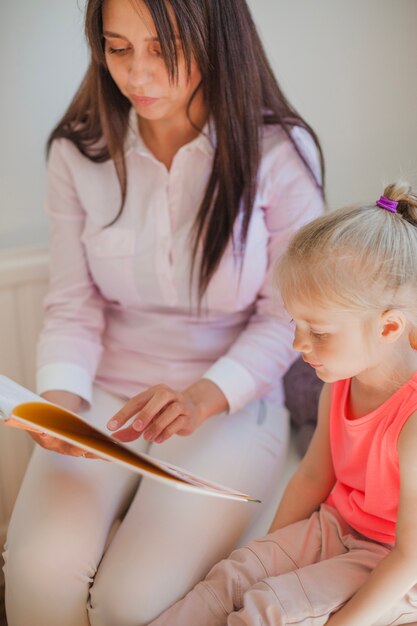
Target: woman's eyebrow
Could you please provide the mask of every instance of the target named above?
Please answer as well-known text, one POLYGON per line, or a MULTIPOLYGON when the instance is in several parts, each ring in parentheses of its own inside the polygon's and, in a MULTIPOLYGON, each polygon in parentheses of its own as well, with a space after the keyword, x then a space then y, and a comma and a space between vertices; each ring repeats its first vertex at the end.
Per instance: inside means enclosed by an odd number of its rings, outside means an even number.
POLYGON ((126 38, 122 35, 111 31, 103 31, 103 36, 118 38, 126 38))
MULTIPOLYGON (((126 36, 123 35, 112 31, 107 31, 107 30, 102 32, 104 37, 109 37, 126 39, 126 36)), ((159 38, 156 36, 152 36, 145 38, 145 41, 159 41, 159 38)))

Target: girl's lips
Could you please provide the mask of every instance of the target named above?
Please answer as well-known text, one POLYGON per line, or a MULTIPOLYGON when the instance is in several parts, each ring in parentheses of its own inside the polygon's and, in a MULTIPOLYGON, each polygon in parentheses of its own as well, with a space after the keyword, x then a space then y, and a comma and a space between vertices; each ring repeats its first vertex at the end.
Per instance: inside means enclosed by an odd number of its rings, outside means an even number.
POLYGON ((303 356, 302 355, 302 359, 309 365, 314 368, 322 367, 321 366, 321 364, 313 363, 309 361, 303 356))

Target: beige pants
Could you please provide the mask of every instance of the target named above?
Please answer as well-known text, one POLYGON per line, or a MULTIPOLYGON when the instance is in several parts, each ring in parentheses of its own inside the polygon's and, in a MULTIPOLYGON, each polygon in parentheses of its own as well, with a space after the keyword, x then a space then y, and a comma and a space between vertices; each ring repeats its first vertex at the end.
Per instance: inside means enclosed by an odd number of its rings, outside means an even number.
MULTIPOLYGON (((320 626, 325 624, 331 614, 339 609, 360 587, 378 564, 391 550, 388 546, 369 541, 349 527, 332 507, 324 505, 310 519, 288 526, 233 552, 230 557, 215 566, 203 582, 199 583, 186 597, 160 616, 148 626, 270 626, 297 625, 320 626)), ((417 619, 417 586, 373 626, 384 626, 410 623, 417 619)))
MULTIPOLYGON (((98 460, 67 457, 47 451, 37 446, 31 460, 16 503, 9 528, 5 555, 6 607, 9 626, 136 626, 149 622, 183 595, 205 576, 214 563, 228 555, 237 544, 240 536, 262 512, 262 506, 251 503, 231 501, 180 491, 149 479, 139 480, 137 475, 114 464, 98 460), (116 518, 124 519, 109 542, 109 532, 116 518)), ((191 437, 174 437, 163 444, 150 444, 141 439, 131 444, 134 449, 146 451, 209 479, 255 495, 267 503, 276 486, 285 455, 288 433, 287 412, 282 408, 255 401, 242 411, 230 416, 223 414, 211 418, 191 437)), ((92 423, 103 428, 107 420, 124 403, 121 399, 95 388, 93 406, 87 417, 92 423)))

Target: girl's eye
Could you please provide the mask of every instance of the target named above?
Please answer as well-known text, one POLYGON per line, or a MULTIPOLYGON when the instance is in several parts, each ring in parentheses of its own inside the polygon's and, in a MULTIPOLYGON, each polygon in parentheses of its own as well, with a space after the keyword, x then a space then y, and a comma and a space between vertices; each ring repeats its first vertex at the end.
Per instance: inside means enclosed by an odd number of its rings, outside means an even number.
POLYGON ((325 339, 328 335, 328 333, 319 333, 312 331, 310 331, 312 336, 316 339, 321 340, 325 339))

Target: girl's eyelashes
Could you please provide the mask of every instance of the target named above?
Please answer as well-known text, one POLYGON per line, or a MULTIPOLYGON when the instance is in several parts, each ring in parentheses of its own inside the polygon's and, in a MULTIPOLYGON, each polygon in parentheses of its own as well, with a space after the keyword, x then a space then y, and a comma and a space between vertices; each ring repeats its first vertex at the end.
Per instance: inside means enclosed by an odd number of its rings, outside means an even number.
MULTIPOLYGON (((310 330, 310 335, 314 338, 320 340, 326 339, 329 333, 319 332, 313 331, 311 328, 310 330)), ((296 325, 294 320, 292 317, 289 322, 291 326, 292 326, 296 325)))

